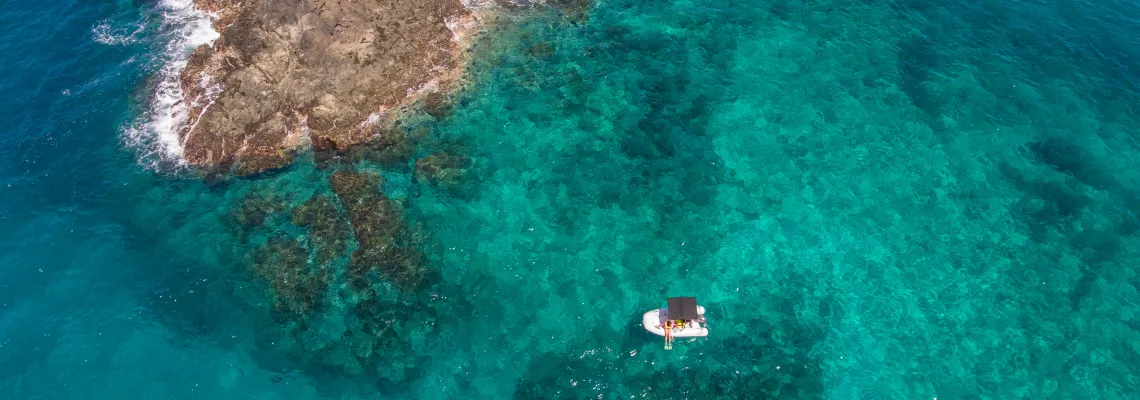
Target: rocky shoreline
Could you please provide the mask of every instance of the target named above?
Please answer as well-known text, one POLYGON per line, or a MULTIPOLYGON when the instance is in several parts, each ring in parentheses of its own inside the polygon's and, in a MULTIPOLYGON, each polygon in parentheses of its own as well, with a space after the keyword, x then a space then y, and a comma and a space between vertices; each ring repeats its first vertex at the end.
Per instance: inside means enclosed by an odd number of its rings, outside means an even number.
MULTIPOLYGON (((447 119, 467 69, 473 37, 511 8, 534 5, 523 0, 264 0, 195 0, 198 8, 211 14, 218 39, 195 50, 179 80, 191 115, 179 135, 183 159, 206 177, 248 176, 288 166, 300 151, 312 150, 316 169, 294 190, 279 190, 270 178, 250 183, 256 187, 234 202, 226 219, 235 238, 253 250, 242 255, 230 289, 266 318, 258 335, 264 347, 319 373, 337 371, 374 380, 381 389, 396 390, 421 374, 427 358, 415 351, 453 314, 469 312, 462 287, 447 282, 432 261, 438 250, 415 213, 407 213, 408 196, 418 196, 421 190, 456 197, 471 196, 481 178, 479 164, 467 153, 465 144, 436 136, 418 122, 447 119), (409 193, 398 195, 384 191, 385 178, 402 175, 409 180, 409 193), (453 296, 456 300, 438 302, 441 296, 453 296)), ((541 4, 581 9, 582 0, 561 0, 541 4)), ((549 57, 552 47, 538 49, 549 57)))
POLYGON ((376 135, 399 134, 386 129, 417 102, 424 102, 426 108, 443 101, 458 88, 468 61, 466 53, 481 25, 479 15, 458 0, 195 0, 196 6, 212 15, 219 39, 194 51, 181 75, 181 87, 190 110, 189 119, 179 133, 184 161, 207 173, 230 173, 247 176, 289 165, 297 150, 311 146, 320 151, 344 152, 352 145, 376 141, 376 135))

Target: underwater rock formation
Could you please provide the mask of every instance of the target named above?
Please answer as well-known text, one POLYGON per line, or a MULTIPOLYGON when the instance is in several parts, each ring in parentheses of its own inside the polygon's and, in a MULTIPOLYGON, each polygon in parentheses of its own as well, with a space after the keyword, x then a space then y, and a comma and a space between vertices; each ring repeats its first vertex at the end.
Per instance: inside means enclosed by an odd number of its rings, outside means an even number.
POLYGON ((447 117, 451 113, 453 104, 447 97, 447 96, 441 93, 430 93, 424 97, 423 108, 426 113, 437 119, 442 119, 447 117))
POLYGON ((285 203, 279 199, 273 198, 260 192, 254 192, 249 194, 243 199, 238 207, 232 210, 230 214, 234 221, 244 230, 250 230, 262 226, 269 215, 284 211, 287 207, 285 203))
POLYGON ((286 203, 260 190, 237 201, 234 218, 248 223, 233 226, 245 242, 255 242, 266 229, 255 231, 246 224, 269 227, 278 232, 251 252, 244 267, 249 276, 233 279, 233 289, 254 308, 269 303, 259 327, 258 337, 267 348, 279 351, 299 368, 317 374, 334 370, 347 375, 372 378, 382 390, 396 390, 421 372, 426 358, 417 353, 413 338, 421 338, 434 331, 435 313, 430 307, 431 297, 424 291, 416 290, 424 280, 424 258, 404 221, 401 208, 382 194, 379 175, 337 170, 331 179, 337 194, 315 194, 286 212, 286 203), (361 240, 351 255, 345 253, 350 249, 354 225, 361 240), (392 287, 374 286, 377 278, 392 283, 392 287), (296 235, 296 226, 308 230, 306 235, 296 235), (342 288, 343 278, 350 284, 349 291, 342 288))
POLYGON ((419 241, 405 225, 400 207, 388 199, 380 190, 380 177, 373 174, 338 170, 332 174, 331 183, 334 191, 348 213, 359 246, 350 257, 347 273, 350 284, 357 288, 368 287, 369 272, 376 271, 383 278, 403 289, 412 292, 417 290, 425 278, 425 258, 416 245, 419 241))
POLYGON ((252 272, 268 284, 273 294, 275 308, 281 315, 293 317, 303 317, 320 306, 329 282, 328 269, 322 266, 313 266, 308 262, 309 252, 300 240, 290 239, 280 234, 269 239, 268 243, 256 249, 253 255, 252 272))
POLYGON ((340 255, 346 250, 349 237, 349 228, 342 217, 333 200, 323 195, 313 195, 311 198, 292 210, 291 215, 291 220, 295 225, 308 228, 310 240, 315 248, 315 262, 322 267, 327 267, 328 263, 340 255))
MULTIPOLYGON (((350 146, 371 140, 374 126, 390 126, 408 106, 429 94, 453 90, 466 65, 465 52, 478 25, 476 16, 458 0, 369 0, 347 1, 195 0, 198 7, 217 16, 213 26, 221 35, 214 43, 196 48, 180 78, 189 108, 189 120, 179 135, 184 144, 183 159, 208 171, 233 169, 238 175, 250 175, 287 165, 292 159, 293 151, 309 143, 320 149, 344 151, 350 146)), ((444 97, 429 97, 430 109, 445 109, 438 104, 444 97)))
POLYGON ((388 168, 394 168, 405 169, 415 150, 415 145, 409 136, 398 130, 383 130, 374 134, 368 142, 355 146, 346 153, 346 160, 350 165, 362 161, 367 161, 388 168))
POLYGON ((447 152, 437 152, 418 159, 415 163, 414 171, 414 175, 417 181, 428 183, 436 184, 449 189, 454 189, 465 180, 466 171, 466 159, 462 156, 447 152))

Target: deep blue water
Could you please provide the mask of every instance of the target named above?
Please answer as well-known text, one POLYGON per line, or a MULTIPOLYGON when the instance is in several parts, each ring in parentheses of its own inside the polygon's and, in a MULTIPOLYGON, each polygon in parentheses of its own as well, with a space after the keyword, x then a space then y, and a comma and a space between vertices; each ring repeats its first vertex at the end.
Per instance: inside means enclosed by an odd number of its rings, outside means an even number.
POLYGON ((0 398, 706 398, 1136 398, 1140 365, 1140 141, 1140 5, 1129 2, 989 1, 984 2, 601 1, 583 10, 521 10, 479 44, 468 90, 447 118, 409 121, 417 158, 441 150, 462 154, 470 163, 461 188, 450 190, 417 181, 407 167, 363 162, 334 168, 378 173, 383 193, 401 206, 436 279, 412 294, 375 279, 366 298, 344 283, 342 254, 319 308, 293 320, 276 311, 281 301, 254 273, 258 251, 278 233, 307 247, 314 239, 279 210, 262 227, 246 231, 233 222, 245 199, 262 195, 293 209, 314 194, 329 194, 328 174, 307 156, 285 171, 249 180, 210 183, 175 165, 161 139, 163 80, 201 33, 178 1, 0 1, 0 107, 10 119, 0 129, 0 398), (639 329, 640 314, 672 295, 694 295, 708 308, 713 335, 663 350, 660 339, 639 329))

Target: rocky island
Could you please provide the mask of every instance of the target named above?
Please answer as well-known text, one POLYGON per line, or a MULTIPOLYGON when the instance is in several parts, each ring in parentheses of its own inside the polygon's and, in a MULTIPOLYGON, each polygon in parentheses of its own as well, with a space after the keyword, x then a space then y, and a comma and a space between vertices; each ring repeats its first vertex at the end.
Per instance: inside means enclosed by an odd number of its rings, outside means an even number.
POLYGON ((477 14, 457 0, 196 0, 197 7, 215 16, 213 24, 220 37, 211 44, 196 48, 181 75, 181 85, 191 116, 179 133, 185 162, 208 172, 250 175, 288 165, 297 149, 311 146, 319 150, 345 151, 351 145, 374 140, 375 132, 384 132, 415 102, 438 103, 456 88, 466 65, 465 52, 479 26, 477 14))
MULTIPOLYGON (((197 8, 209 13, 219 38, 194 50, 178 80, 189 116, 178 133, 182 159, 207 176, 250 176, 289 165, 300 150, 312 149, 316 168, 302 186, 278 186, 274 179, 257 179, 229 190, 246 191, 224 219, 241 245, 228 290, 260 314, 258 336, 263 346, 319 374, 337 370, 349 375, 369 377, 385 390, 396 390, 423 371, 428 359, 417 353, 424 340, 440 333, 455 309, 471 311, 466 301, 438 302, 441 295, 464 299, 464 288, 445 279, 431 258, 439 253, 416 212, 408 213, 409 198, 425 191, 457 198, 473 194, 481 173, 462 142, 434 137, 429 127, 416 126, 416 118, 446 119, 468 66, 474 36, 504 11, 540 4, 571 12, 584 8, 582 0, 195 0, 197 8), (387 192, 384 186, 392 176, 416 194, 387 192)), ((535 55, 548 57, 555 51, 548 45, 533 47, 535 55)))

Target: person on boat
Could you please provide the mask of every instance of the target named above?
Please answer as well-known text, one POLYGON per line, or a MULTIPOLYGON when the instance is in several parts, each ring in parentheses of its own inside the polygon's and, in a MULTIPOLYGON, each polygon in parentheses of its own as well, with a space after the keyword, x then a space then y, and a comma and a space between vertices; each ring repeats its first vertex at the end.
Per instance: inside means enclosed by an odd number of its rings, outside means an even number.
POLYGON ((670 346, 672 341, 672 336, 673 320, 667 320, 664 325, 665 339, 667 346, 670 346))

